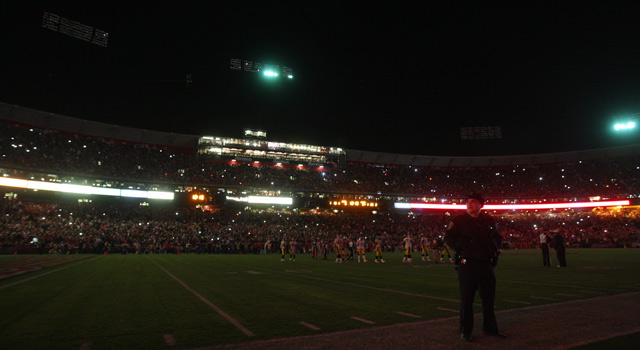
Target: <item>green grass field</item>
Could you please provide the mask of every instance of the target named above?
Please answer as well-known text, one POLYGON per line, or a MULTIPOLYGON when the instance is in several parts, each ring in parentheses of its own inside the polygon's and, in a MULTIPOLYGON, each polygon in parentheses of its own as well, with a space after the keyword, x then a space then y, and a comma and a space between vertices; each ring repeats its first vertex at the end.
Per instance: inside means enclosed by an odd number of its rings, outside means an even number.
MULTIPOLYGON (((38 266, 43 268, 0 280, 0 349, 145 349, 166 348, 179 349, 313 334, 404 323, 457 316, 458 304, 457 278, 452 264, 415 261, 411 264, 401 263, 402 255, 385 254, 386 264, 373 264, 371 253, 369 263, 352 262, 337 264, 333 261, 313 261, 309 255, 298 255, 297 260, 280 263, 280 255, 197 255, 19 256, 0 256, 0 272, 22 265, 38 266)), ((504 251, 496 271, 498 282, 496 305, 497 311, 640 291, 640 249, 571 249, 567 251, 568 268, 543 268, 539 250, 504 251)))

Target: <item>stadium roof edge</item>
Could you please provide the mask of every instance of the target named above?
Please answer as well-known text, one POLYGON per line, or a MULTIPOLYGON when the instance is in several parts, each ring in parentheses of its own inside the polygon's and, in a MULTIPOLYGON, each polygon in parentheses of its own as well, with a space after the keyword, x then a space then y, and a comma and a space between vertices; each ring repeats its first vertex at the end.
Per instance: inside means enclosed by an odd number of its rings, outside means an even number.
POLYGON ((81 135, 85 135, 109 139, 155 145, 160 145, 179 148, 196 149, 199 136, 164 132, 120 126, 101 122, 90 121, 41 111, 4 103, 0 101, 0 119, 45 129, 57 130, 81 135))
POLYGON ((404 166, 429 167, 492 167, 562 163, 578 161, 599 160, 640 155, 640 144, 608 148, 584 150, 580 151, 551 153, 507 156, 461 157, 414 155, 409 155, 364 151, 347 149, 347 162, 357 163, 380 164, 404 166))
MULTIPOLYGON (((507 156, 463 157, 413 155, 386 153, 357 150, 346 150, 346 162, 405 166, 428 167, 492 167, 559 163, 586 160, 606 159, 640 155, 640 144, 619 147, 568 152, 507 156)), ((197 149, 199 135, 180 134, 133 128, 75 118, 27 108, 0 102, 0 119, 32 126, 110 139, 165 146, 193 149, 197 149)))

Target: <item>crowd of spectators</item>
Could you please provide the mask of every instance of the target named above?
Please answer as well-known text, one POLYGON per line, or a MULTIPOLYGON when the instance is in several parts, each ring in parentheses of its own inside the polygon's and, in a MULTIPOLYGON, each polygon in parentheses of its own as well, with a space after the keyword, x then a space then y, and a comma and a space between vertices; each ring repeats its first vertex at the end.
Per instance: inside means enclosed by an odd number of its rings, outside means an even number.
MULTIPOLYGON (((3 198, 0 202, 0 211, 5 214, 0 218, 0 242, 2 253, 23 252, 47 254, 92 253, 234 253, 239 254, 276 252, 282 239, 297 241, 301 253, 308 252, 316 245, 332 251, 332 244, 337 234, 353 241, 360 237, 364 238, 370 251, 376 239, 383 239, 386 251, 402 251, 402 239, 408 235, 413 236, 416 248, 420 235, 426 235, 431 241, 441 238, 450 219, 450 213, 416 214, 412 213, 326 212, 311 214, 292 211, 286 212, 226 208, 216 212, 186 207, 147 207, 119 202, 105 203, 61 203, 27 202, 3 198)), ((515 214, 493 213, 505 239, 504 248, 537 248, 539 233, 558 230, 564 236, 568 246, 579 247, 640 247, 640 212, 636 210, 593 211, 577 212, 569 210, 543 212, 527 212, 515 214)))
POLYGON ((243 164, 231 162, 215 162, 196 156, 196 149, 175 149, 154 145, 130 143, 27 127, 0 122, 0 167, 48 173, 71 174, 96 178, 208 187, 251 188, 362 194, 408 196, 443 199, 461 198, 471 189, 479 190, 491 201, 594 196, 619 197, 636 196, 640 191, 640 157, 632 156, 624 158, 529 166, 482 167, 418 167, 371 164, 348 164, 342 169, 311 167, 284 168, 265 164, 243 164))
MULTIPOLYGON (((417 167, 351 163, 340 169, 313 167, 285 167, 261 164, 212 161, 198 157, 195 149, 181 149, 103 139, 0 122, 0 168, 8 174, 48 173, 117 181, 135 181, 162 184, 168 187, 180 185, 248 189, 289 190, 337 194, 408 196, 451 200, 463 198, 470 189, 479 190, 490 201, 522 201, 554 198, 600 196, 614 198, 635 198, 640 191, 640 157, 630 156, 625 158, 530 166, 491 167, 417 167)), ((133 252, 138 253, 256 253, 277 251, 284 236, 297 241, 302 252, 315 247, 331 250, 335 235, 346 235, 350 241, 363 236, 371 249, 376 238, 383 239, 386 251, 401 249, 403 237, 410 235, 416 238, 423 234, 437 240, 450 220, 449 213, 365 212, 325 212, 306 214, 294 211, 258 211, 224 207, 215 212, 186 207, 138 206, 115 201, 95 203, 32 202, 5 198, 0 201, 0 243, 2 252, 77 253, 133 252)), ((638 247, 639 211, 626 209, 622 211, 565 211, 495 213, 505 239, 505 248, 537 248, 540 231, 560 230, 569 246, 638 247)))

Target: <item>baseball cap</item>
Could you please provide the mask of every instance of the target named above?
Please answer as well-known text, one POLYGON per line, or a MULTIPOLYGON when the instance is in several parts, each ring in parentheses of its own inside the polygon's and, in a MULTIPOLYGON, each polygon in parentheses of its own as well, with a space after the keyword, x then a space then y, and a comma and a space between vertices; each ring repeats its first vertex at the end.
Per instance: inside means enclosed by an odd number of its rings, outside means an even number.
POLYGON ((484 205, 484 199, 479 193, 475 192, 471 192, 466 196, 465 201, 471 198, 476 199, 482 205, 484 205))

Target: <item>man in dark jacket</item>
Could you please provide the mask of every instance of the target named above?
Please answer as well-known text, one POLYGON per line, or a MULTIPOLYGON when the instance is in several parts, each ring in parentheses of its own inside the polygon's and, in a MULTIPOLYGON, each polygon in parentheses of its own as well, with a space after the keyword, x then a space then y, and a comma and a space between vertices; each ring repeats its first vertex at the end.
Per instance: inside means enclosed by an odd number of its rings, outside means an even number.
POLYGON ((567 266, 565 254, 565 242, 564 238, 560 232, 556 230, 556 233, 553 239, 553 246, 556 251, 557 258, 559 263, 558 267, 565 267, 567 266))
POLYGON ((476 290, 478 290, 482 300, 483 316, 483 329, 485 334, 502 338, 507 338, 498 329, 494 308, 496 285, 496 280, 493 268, 496 266, 502 239, 494 220, 490 215, 480 212, 484 204, 484 199, 480 194, 472 192, 466 198, 467 209, 465 213, 454 218, 450 224, 445 235, 445 243, 456 251, 456 257, 461 301, 460 306, 460 324, 461 340, 471 341, 474 321, 473 312, 473 304, 476 290))

